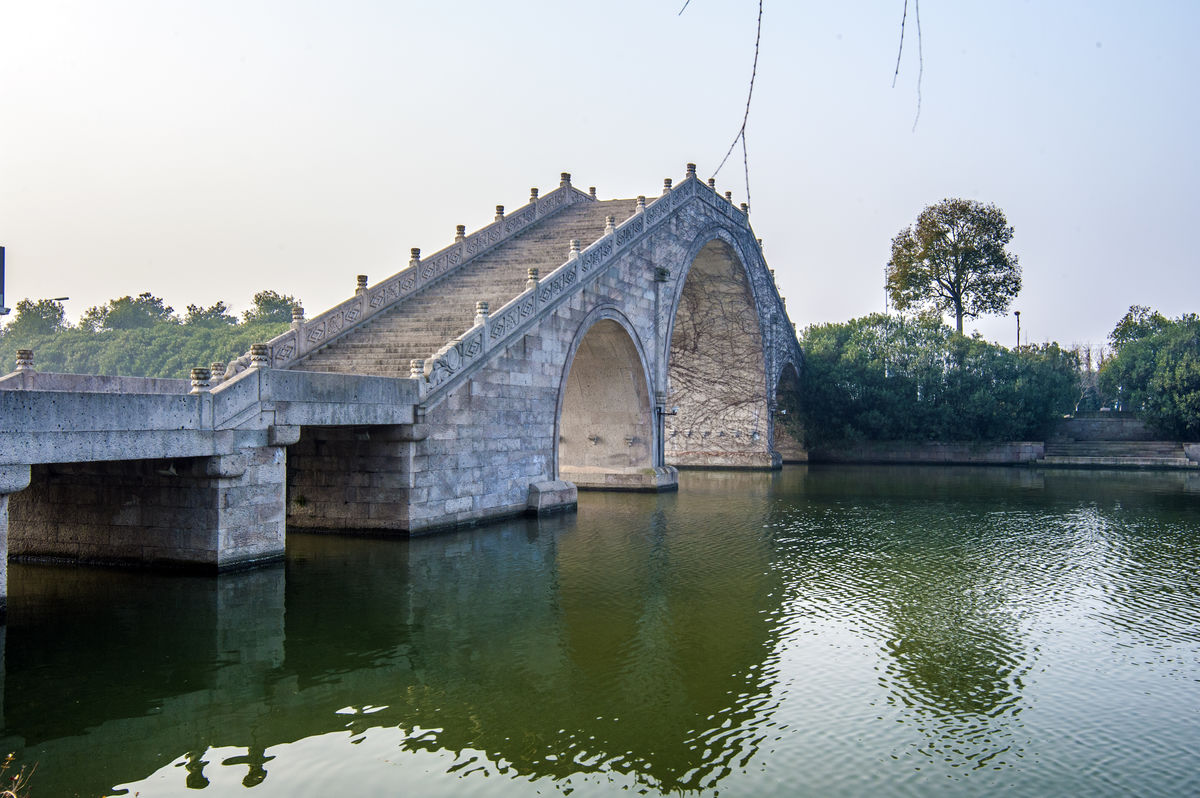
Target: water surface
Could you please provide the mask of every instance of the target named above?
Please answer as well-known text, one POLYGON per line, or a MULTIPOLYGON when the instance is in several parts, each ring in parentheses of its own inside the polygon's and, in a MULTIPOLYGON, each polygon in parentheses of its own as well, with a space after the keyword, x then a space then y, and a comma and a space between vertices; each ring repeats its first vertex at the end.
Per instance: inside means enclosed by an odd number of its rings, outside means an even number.
POLYGON ((801 466, 778 473, 686 472, 677 495, 584 494, 577 514, 513 522, 410 541, 290 534, 285 566, 213 578, 13 564, 4 657, 4 746, 24 765, 37 764, 34 795, 214 795, 296 796, 409 794, 467 796, 662 794, 817 795, 1183 795, 1200 787, 1200 474, 801 466))

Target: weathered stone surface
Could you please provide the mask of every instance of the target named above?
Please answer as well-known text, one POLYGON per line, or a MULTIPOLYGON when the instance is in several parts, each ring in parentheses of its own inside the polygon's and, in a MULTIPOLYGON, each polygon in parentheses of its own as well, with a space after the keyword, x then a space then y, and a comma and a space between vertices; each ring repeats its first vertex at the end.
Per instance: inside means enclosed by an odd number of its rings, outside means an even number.
POLYGON ((533 483, 529 485, 527 508, 530 513, 538 515, 565 511, 573 509, 577 506, 578 495, 576 486, 572 482, 561 480, 553 480, 533 483))

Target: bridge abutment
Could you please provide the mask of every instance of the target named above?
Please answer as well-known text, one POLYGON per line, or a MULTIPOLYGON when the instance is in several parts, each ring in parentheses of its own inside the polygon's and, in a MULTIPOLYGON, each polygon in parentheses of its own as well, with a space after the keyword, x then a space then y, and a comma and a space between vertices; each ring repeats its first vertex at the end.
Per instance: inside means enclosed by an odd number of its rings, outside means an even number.
POLYGON ((8 499, 8 553, 14 557, 108 564, 180 567, 220 571, 281 559, 284 554, 285 447, 267 445, 214 456, 171 459, 40 464, 32 467, 30 486, 8 499))

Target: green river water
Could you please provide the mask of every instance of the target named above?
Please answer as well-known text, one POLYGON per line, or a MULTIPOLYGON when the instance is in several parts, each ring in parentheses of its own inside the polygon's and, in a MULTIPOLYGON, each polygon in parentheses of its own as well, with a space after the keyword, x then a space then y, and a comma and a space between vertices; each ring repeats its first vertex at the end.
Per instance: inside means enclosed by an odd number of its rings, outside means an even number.
POLYGON ((32 796, 605 796, 622 794, 755 796, 1176 795, 1200 794, 1200 474, 814 466, 773 473, 684 472, 678 494, 582 494, 577 514, 511 522, 412 540, 290 534, 285 565, 213 578, 28 564, 11 565, 3 663, 3 747, 33 773, 32 796))

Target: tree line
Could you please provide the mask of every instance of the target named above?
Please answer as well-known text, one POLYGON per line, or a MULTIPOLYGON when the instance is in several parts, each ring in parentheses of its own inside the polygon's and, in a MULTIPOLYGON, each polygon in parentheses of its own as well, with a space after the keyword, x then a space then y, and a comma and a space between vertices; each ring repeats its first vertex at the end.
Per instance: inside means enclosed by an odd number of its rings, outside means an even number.
POLYGON ((810 326, 802 333, 801 344, 805 359, 798 400, 808 445, 867 440, 954 441, 1041 440, 1050 424, 1074 408, 1080 394, 1079 355, 1053 343, 1009 349, 976 337, 963 336, 942 322, 940 315, 927 313, 910 318, 878 313, 846 322, 810 326))
POLYGON ((1169 439, 1200 440, 1200 316, 1191 313, 1172 320, 1146 307, 1133 306, 1108 336, 1112 355, 1103 360, 1094 377, 1080 350, 1061 348, 1056 342, 1010 348, 958 333, 933 312, 908 318, 878 313, 846 322, 810 326, 800 335, 805 361, 796 403, 809 446, 866 440, 941 441, 1041 440, 1063 415, 1102 411, 1135 413, 1169 439))
POLYGON ((32 349, 35 353, 35 366, 39 371, 175 378, 186 378, 191 368, 229 361, 247 352, 252 343, 266 341, 285 331, 292 320, 292 307, 299 304, 297 298, 266 289, 254 295, 252 306, 237 319, 222 300, 207 308, 189 304, 183 314, 177 314, 163 299, 148 293, 117 298, 87 309, 76 326, 68 321, 61 301, 23 299, 16 304, 13 320, 0 330, 0 373, 12 369, 18 349, 32 349))

